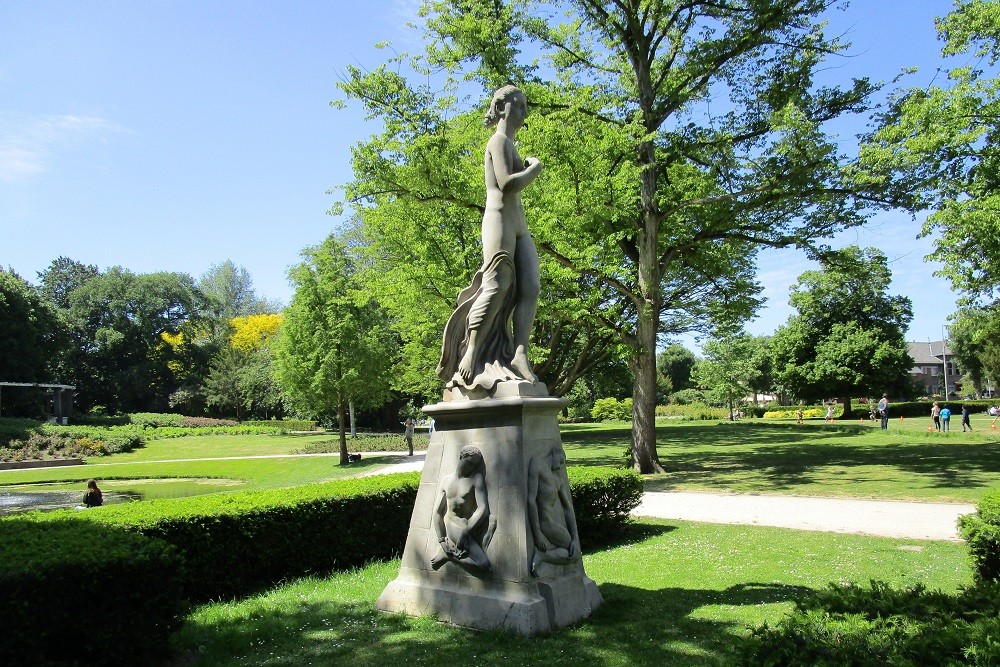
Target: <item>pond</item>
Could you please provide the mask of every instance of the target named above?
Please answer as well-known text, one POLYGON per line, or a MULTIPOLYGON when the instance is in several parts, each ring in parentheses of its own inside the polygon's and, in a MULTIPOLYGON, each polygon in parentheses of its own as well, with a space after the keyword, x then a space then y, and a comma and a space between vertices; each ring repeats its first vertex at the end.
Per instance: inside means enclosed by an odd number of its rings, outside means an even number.
MULTIPOLYGON (((241 480, 205 478, 172 478, 166 479, 98 480, 106 505, 143 500, 184 497, 239 489, 247 485, 241 480)), ((0 487, 0 516, 14 514, 32 510, 50 510, 71 508, 79 506, 86 487, 85 483, 76 482, 57 484, 25 484, 0 487)))

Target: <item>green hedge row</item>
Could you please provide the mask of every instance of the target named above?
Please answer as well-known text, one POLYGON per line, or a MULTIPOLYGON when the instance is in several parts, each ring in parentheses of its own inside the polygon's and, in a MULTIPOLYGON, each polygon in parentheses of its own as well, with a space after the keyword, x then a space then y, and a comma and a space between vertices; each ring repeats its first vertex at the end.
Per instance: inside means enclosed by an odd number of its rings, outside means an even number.
POLYGON ((981 581, 1000 581, 1000 488, 985 493, 977 506, 978 512, 961 517, 959 521, 960 533, 967 543, 977 579, 981 581))
POLYGON ((316 430, 318 422, 314 420, 303 420, 285 419, 283 420, 250 420, 243 422, 245 425, 254 426, 271 426, 280 428, 286 431, 311 431, 316 430))
MULTIPOLYGON (((355 567, 373 559, 394 557, 403 549, 419 480, 418 472, 337 481, 288 489, 227 493, 115 505, 84 511, 35 512, 0 519, 0 602, 8 616, 0 649, 0 664, 40 664, 79 661, 83 664, 144 664, 148 656, 161 654, 184 609, 181 601, 198 602, 243 595, 292 577, 355 567), (3 660, 8 656, 32 656, 29 661, 3 660)), ((579 529, 586 544, 611 540, 623 531, 642 495, 642 479, 630 470, 567 468, 579 529)))
POLYGON ((153 664, 166 652, 169 635, 178 627, 186 609, 181 592, 181 560, 177 550, 167 544, 95 522, 73 520, 66 516, 45 521, 0 520, 0 604, 4 615, 0 655, 0 664, 17 665, 79 664, 96 665, 153 664))

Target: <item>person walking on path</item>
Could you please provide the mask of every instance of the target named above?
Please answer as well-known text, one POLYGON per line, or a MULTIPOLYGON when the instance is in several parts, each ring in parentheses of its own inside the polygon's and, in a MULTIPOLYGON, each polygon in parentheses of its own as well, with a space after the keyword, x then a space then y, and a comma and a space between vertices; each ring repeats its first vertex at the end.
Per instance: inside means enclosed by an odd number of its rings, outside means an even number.
POLYGON ((942 423, 942 432, 950 432, 950 420, 951 412, 949 408, 945 405, 942 409, 941 407, 940 415, 942 423))
POLYGON ((963 433, 966 432, 966 428, 967 426, 970 433, 972 430, 970 418, 970 411, 968 405, 962 405, 962 429, 963 433))
POLYGON ((414 448, 413 441, 415 424, 413 418, 408 416, 404 423, 405 430, 404 433, 408 449, 408 454, 411 458, 414 454, 414 448))
POLYGON ((931 414, 934 425, 936 431, 941 431, 941 421, 940 417, 941 409, 938 402, 934 401, 931 411, 931 414))
POLYGON ((878 411, 881 418, 881 430, 887 430, 889 415, 889 403, 887 394, 883 394, 882 398, 878 404, 878 411))

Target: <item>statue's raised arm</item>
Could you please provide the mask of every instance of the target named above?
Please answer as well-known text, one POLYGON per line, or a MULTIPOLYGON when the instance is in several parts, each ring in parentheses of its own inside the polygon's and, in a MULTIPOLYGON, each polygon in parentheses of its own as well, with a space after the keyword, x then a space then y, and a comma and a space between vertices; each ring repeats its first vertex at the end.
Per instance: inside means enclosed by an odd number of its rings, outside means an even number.
POLYGON ((492 391, 497 382, 512 380, 538 382, 527 356, 530 334, 536 310, 539 290, 539 271, 538 254, 526 223, 520 192, 536 178, 541 170, 541 162, 534 157, 521 158, 513 142, 523 124, 528 110, 524 92, 510 84, 496 91, 486 115, 486 126, 496 126, 496 131, 487 143, 484 158, 486 190, 486 205, 482 223, 483 263, 470 285, 459 294, 458 305, 445 328, 441 358, 437 373, 451 387, 492 391))

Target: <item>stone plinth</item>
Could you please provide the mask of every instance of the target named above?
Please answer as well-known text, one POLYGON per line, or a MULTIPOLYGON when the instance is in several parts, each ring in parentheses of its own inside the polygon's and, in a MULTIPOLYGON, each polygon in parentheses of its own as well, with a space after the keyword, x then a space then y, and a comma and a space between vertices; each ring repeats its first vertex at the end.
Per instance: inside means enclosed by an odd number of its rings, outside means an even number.
POLYGON ((565 403, 559 398, 518 397, 446 401, 423 409, 436 422, 429 445, 399 573, 376 602, 379 610, 417 615, 435 615, 444 622, 480 629, 504 628, 529 636, 550 632, 588 617, 603 601, 595 583, 586 576, 578 554, 566 563, 538 562, 532 573, 532 560, 537 551, 528 510, 529 468, 561 445, 556 415, 565 403), (436 524, 443 479, 453 479, 458 468, 459 452, 471 445, 480 449, 491 524, 484 551, 491 569, 485 569, 452 559, 432 568, 432 559, 442 553, 436 524))

